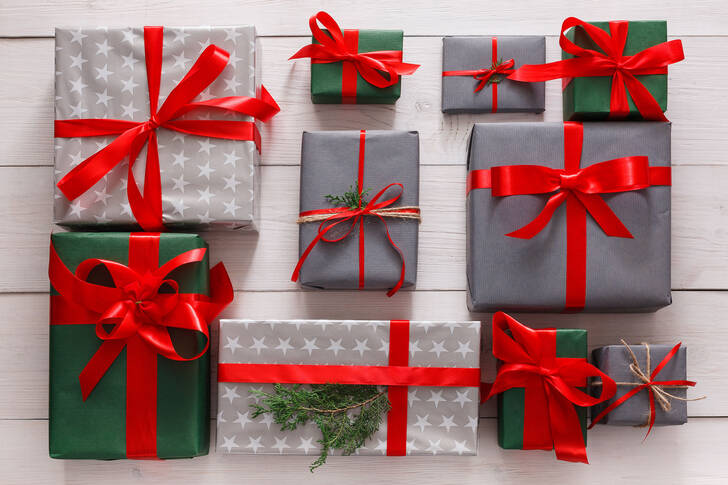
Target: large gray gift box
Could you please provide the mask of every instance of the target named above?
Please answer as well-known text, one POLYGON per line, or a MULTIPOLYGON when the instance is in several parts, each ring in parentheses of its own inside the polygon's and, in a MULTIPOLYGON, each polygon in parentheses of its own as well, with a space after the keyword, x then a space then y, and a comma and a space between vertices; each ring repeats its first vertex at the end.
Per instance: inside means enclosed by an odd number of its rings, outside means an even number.
MULTIPOLYGON (((443 71, 454 71, 490 69, 494 61, 492 44, 493 37, 487 36, 445 36, 443 40, 443 71)), ((491 112, 493 107, 493 86, 489 84, 479 91, 474 91, 480 82, 471 75, 442 76, 442 111, 446 113, 481 112, 491 112)), ((543 112, 545 108, 545 84, 541 82, 527 83, 507 79, 502 75, 497 75, 500 80, 497 84, 497 112, 543 112)), ((514 69, 526 64, 543 64, 545 60, 545 38, 541 36, 496 36, 498 58, 494 62, 514 60, 514 69)))
MULTIPOLYGON (((622 345, 611 345, 595 349, 592 354, 594 365, 618 383, 643 384, 629 369, 633 361, 627 349, 622 345)), ((648 424, 650 408, 648 390, 644 389, 608 413, 600 422, 605 424, 638 426, 648 424)), ((650 364, 649 371, 647 365, 647 348, 643 345, 630 345, 637 359, 640 368, 648 377, 671 350, 672 346, 660 345, 649 345, 650 364)), ((687 403, 679 399, 670 399, 670 410, 665 412, 659 404, 655 403, 655 425, 675 425, 687 423, 687 403)), ((686 380, 686 347, 682 346, 654 379, 659 381, 678 380, 686 380)), ((634 386, 618 385, 614 398, 592 407, 592 417, 596 416, 607 407, 633 389, 634 386)), ((687 389, 665 387, 665 391, 680 398, 686 398, 687 389)))
MULTIPOLYGON (((474 189, 467 195, 467 253, 468 307, 473 311, 563 311, 565 305, 567 233, 565 204, 557 209, 548 225, 532 239, 522 239, 505 236, 529 223, 541 212, 552 193, 498 197, 493 196, 490 189, 474 189)), ((670 303, 670 186, 652 186, 647 189, 600 195, 634 238, 608 237, 589 214, 586 219, 587 238, 585 312, 632 312, 653 311, 670 303)), ((564 169, 564 129, 562 123, 475 123, 471 136, 468 160, 468 170, 489 169, 496 166, 531 164, 564 169)), ((670 124, 658 122, 594 122, 583 124, 583 144, 580 167, 627 156, 647 156, 651 167, 670 166, 670 124)))
MULTIPOLYGON (((192 227, 201 229, 256 228, 259 210, 258 171, 259 155, 254 142, 201 137, 159 128, 157 132, 161 172, 163 221, 169 227, 192 227)), ((80 118, 104 118, 143 121, 149 120, 149 93, 146 72, 143 28, 56 29, 55 116, 57 120, 80 118)), ((189 70, 206 47, 212 43, 228 52, 231 57, 223 72, 195 101, 232 96, 255 96, 260 77, 254 26, 230 27, 165 27, 159 105, 189 70)), ((128 165, 124 160, 93 187, 74 201, 68 201, 56 187, 54 210, 55 223, 67 226, 131 226, 134 222, 126 191, 128 165)), ((56 183, 75 166, 114 140, 110 137, 55 138, 55 179, 56 183)), ((197 109, 181 119, 219 119, 254 121, 251 117, 208 109, 197 109)), ((140 153, 134 166, 134 174, 140 189, 143 185, 146 147, 140 153)))
MULTIPOLYGON (((357 187, 359 159, 360 131, 303 132, 302 143, 300 193, 300 212, 337 207, 324 197, 329 194, 340 195, 357 187)), ((370 189, 364 199, 369 202, 382 189, 395 182, 403 185, 402 196, 390 207, 419 206, 419 137, 416 131, 366 131, 364 162, 363 190, 370 189)), ((359 235, 360 227, 358 223, 346 239, 333 243, 320 241, 309 254, 301 269, 300 280, 303 285, 323 289, 359 289, 359 235)), ((388 289, 393 287, 400 278, 401 262, 399 255, 389 242, 384 223, 376 216, 364 216, 364 289, 388 289)), ((403 253, 406 266, 405 278, 402 287, 415 286, 417 271, 418 223, 414 220, 385 217, 391 238, 403 253)), ((302 254, 318 233, 320 222, 307 222, 299 225, 299 254, 302 254)), ((349 223, 342 223, 326 235, 330 238, 343 234, 349 223)), ((396 196, 399 188, 391 187, 380 197, 380 202, 396 196)))
MULTIPOLYGON (((390 321, 320 320, 220 320, 219 363, 387 366, 389 357, 390 321)), ((477 434, 479 390, 475 387, 409 386, 408 391, 406 445, 407 455, 474 455, 477 451, 477 434)), ((270 393, 273 389, 273 383, 236 383, 218 382, 217 450, 221 452, 247 454, 319 454, 320 432, 314 424, 309 423, 293 431, 282 431, 268 413, 253 419, 251 405, 259 401, 259 397, 250 392, 254 389, 270 393)), ((480 322, 411 321, 409 333, 409 366, 479 368, 480 322)), ((385 418, 372 438, 356 453, 362 455, 386 455, 387 422, 385 418)))

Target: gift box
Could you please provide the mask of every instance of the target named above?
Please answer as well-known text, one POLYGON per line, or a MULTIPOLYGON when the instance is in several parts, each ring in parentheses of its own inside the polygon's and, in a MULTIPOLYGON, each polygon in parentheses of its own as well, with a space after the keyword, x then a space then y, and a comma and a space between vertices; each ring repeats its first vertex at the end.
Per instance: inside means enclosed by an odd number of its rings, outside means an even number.
POLYGON ((498 395, 498 441, 500 446, 507 449, 530 449, 555 450, 558 459, 569 461, 586 462, 586 415, 587 407, 603 401, 614 395, 615 383, 598 369, 587 362, 587 331, 580 329, 531 329, 502 312, 497 312, 493 318, 493 354, 499 360, 498 373, 487 398, 498 395), (585 393, 589 376, 600 376, 604 384, 598 396, 593 397, 585 393))
POLYGON ((486 312, 498 310, 531 311, 551 311, 634 312, 653 311, 670 303, 670 124, 655 122, 597 122, 585 124, 567 122, 562 123, 501 123, 475 124, 471 136, 468 160, 467 231, 467 255, 468 305, 471 311, 486 312))
POLYGON ((51 283, 50 330, 49 450, 52 458, 116 459, 121 458, 181 458, 207 454, 209 446, 209 381, 208 324, 232 299, 232 287, 221 264, 209 271, 205 242, 198 236, 185 234, 111 233, 57 233, 52 235, 49 274, 51 283))
POLYGON ((631 345, 610 345, 595 349, 592 354, 594 364, 617 383, 617 392, 613 398, 592 408, 593 423, 600 422, 605 424, 634 426, 671 425, 683 424, 687 422, 687 387, 692 387, 696 383, 686 380, 686 348, 681 346, 653 345, 649 344, 631 345), (645 377, 648 382, 654 382, 654 387, 646 387, 645 377), (651 404, 650 394, 653 394, 651 404))
POLYGON ((291 59, 311 57, 311 95, 313 103, 322 104, 393 104, 400 97, 401 89, 400 75, 411 74, 420 66, 402 62, 403 52, 403 30, 391 30, 341 29, 333 18, 324 12, 320 12, 310 18, 309 23, 313 35, 311 44, 300 49, 291 59), (324 28, 320 29, 319 22, 324 28))
POLYGON ((236 228, 256 229, 259 211, 259 161, 260 137, 256 120, 268 120, 279 108, 261 85, 254 26, 236 26, 228 28, 206 27, 173 27, 56 29, 55 126, 55 177, 58 184, 54 207, 54 222, 66 226, 102 226, 110 229, 140 225, 146 230, 158 231, 167 228, 223 229, 236 228), (134 164, 129 171, 129 158, 134 164))
POLYGON ((545 83, 529 83, 514 81, 505 78, 523 64, 542 64, 545 60, 545 38, 541 36, 445 36, 443 42, 442 110, 445 113, 482 112, 544 112, 545 83))
POLYGON ((390 289, 391 295, 401 287, 414 286, 416 281, 419 208, 419 138, 417 132, 395 131, 361 131, 304 132, 302 142, 299 232, 299 262, 294 272, 294 280, 299 279, 304 286, 325 289, 390 289))
POLYGON ((255 405, 263 403, 265 397, 259 392, 272 393, 276 382, 288 388, 297 384, 375 385, 385 393, 391 408, 371 437, 354 453, 363 455, 474 455, 477 449, 480 322, 438 322, 323 320, 222 320, 220 327, 220 353, 218 371, 218 392, 217 451, 227 453, 237 453, 318 455, 321 451, 321 431, 310 421, 291 430, 283 430, 268 412, 253 418, 255 405))

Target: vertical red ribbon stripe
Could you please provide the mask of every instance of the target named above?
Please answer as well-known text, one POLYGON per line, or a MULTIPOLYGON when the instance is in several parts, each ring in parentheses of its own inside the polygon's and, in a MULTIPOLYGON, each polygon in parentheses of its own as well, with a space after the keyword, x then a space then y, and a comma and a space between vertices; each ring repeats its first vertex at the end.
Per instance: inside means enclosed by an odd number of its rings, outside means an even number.
MULTIPOLYGON (((342 62, 342 104, 356 104, 358 75, 357 66, 352 62, 342 62)), ((355 29, 344 29, 343 34, 344 43, 349 52, 358 52, 359 30, 355 29)))
MULTIPOLYGON (((498 106, 498 83, 492 81, 492 111, 493 113, 497 112, 498 106)), ((498 63, 498 46, 497 37, 493 36, 491 41, 492 47, 492 63, 495 67, 498 63)))
MULTIPOLYGON (((406 455, 407 421, 408 391, 406 386, 388 386, 388 398, 391 404, 391 408, 387 418, 387 456, 401 456, 406 455)), ((393 320, 390 324, 389 366, 409 366, 409 340, 410 326, 409 321, 393 320)))
MULTIPOLYGON (((366 145, 366 130, 360 130, 357 170, 357 188, 359 195, 359 211, 362 207, 362 200, 365 163, 366 145)), ((363 289, 365 285, 365 246, 364 223, 364 218, 359 218, 359 234, 358 238, 359 244, 359 289, 363 289)))

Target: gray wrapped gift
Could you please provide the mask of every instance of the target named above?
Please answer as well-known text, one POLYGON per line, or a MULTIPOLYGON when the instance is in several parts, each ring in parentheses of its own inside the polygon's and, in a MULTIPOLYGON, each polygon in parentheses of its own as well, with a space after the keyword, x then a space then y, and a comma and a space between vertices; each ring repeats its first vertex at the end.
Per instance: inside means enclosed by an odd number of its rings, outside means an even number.
MULTIPOLYGON (((594 365, 618 383, 616 396, 608 401, 592 407, 592 418, 596 416, 616 400, 621 398, 635 387, 624 383, 642 384, 643 383, 630 369, 633 360, 625 345, 611 345, 595 349, 592 354, 594 365)), ((650 412, 649 393, 646 388, 627 400, 604 416, 600 422, 606 424, 639 426, 648 424, 650 412)), ((645 345, 630 345, 640 368, 647 377, 672 350, 672 346, 660 345, 649 345, 650 362, 648 367, 647 356, 648 351, 645 345)), ((679 399, 669 399, 670 407, 669 411, 664 410, 659 404, 655 404, 655 425, 679 425, 687 422, 687 402, 679 399)), ((656 381, 686 380, 686 348, 682 346, 655 377, 656 381)), ((687 389, 665 386, 664 390, 677 397, 686 399, 687 389)))
MULTIPOLYGON (((301 214, 343 206, 327 199, 326 195, 341 195, 349 191, 357 191, 360 172, 362 174, 363 206, 374 199, 378 192, 393 183, 401 184, 402 188, 392 185, 377 201, 382 202, 397 196, 401 189, 401 197, 385 209, 419 206, 419 133, 412 131, 366 131, 363 136, 361 131, 327 131, 322 132, 304 132, 302 140, 300 206, 301 214), (364 150, 359 152, 363 140, 364 150)), ((405 269, 402 287, 415 286, 417 270, 418 223, 415 219, 366 215, 361 218, 361 224, 351 220, 340 224, 326 234, 327 238, 335 238, 344 234, 352 226, 351 234, 337 242, 319 241, 308 254, 300 269, 300 280, 303 285, 323 289, 392 289, 400 279, 402 262, 399 254, 390 243, 386 231, 401 251, 404 259, 405 269), (360 230, 364 231, 364 241, 360 236, 360 230)), ((321 220, 299 224, 299 254, 303 255, 318 233, 321 220)))
MULTIPOLYGON (((258 191, 258 171, 259 155, 254 142, 196 136, 159 128, 157 132, 161 175, 163 223, 170 227, 221 228, 255 228, 259 212, 258 191)), ((141 121, 150 119, 149 92, 145 62, 144 28, 101 28, 56 29, 55 116, 57 120, 84 118, 102 118, 141 121)), ((254 26, 164 28, 159 106, 190 69, 206 47, 212 43, 228 52, 230 59, 221 74, 193 101, 232 96, 255 96, 260 77, 254 26)), ((131 226, 135 221, 127 199, 127 161, 122 161, 92 187, 72 202, 56 188, 54 219, 56 223, 67 226, 131 226)), ((94 136, 90 137, 55 138, 55 177, 57 182, 74 167, 112 142, 116 136, 94 136)), ((253 121, 252 117, 206 108, 184 115, 181 119, 216 119, 253 121)), ((141 150, 134 166, 134 175, 140 188, 143 184, 147 146, 141 150)))
MULTIPOLYGON (((310 369, 301 369, 301 363, 314 368, 314 372, 333 373, 334 377, 323 383, 335 383, 337 378, 346 378, 356 371, 329 370, 327 366, 383 366, 446 368, 469 374, 467 386, 462 386, 461 377, 449 385, 420 385, 398 386, 399 398, 392 396, 392 385, 386 390, 393 407, 369 441, 355 452, 360 455, 392 455, 393 447, 400 446, 407 455, 475 455, 477 446, 480 322, 406 322, 338 320, 220 320, 218 387, 217 450, 226 453, 319 455, 321 434, 316 425, 310 422, 292 431, 283 431, 268 412, 254 419, 252 405, 260 402, 261 396, 250 391, 256 390, 270 393, 274 389, 272 383, 256 379, 270 371, 282 378, 289 375, 285 368, 293 368, 290 372, 299 377, 310 369), (388 439, 389 426, 397 426, 400 444, 388 439), (408 326, 408 335, 391 333, 393 325, 408 326), (404 356, 405 362, 392 363, 393 355, 404 356), (397 413, 398 421, 390 421, 392 413, 397 413), (266 364, 274 364, 275 369, 268 369, 266 364), (253 368, 246 364, 264 365, 253 368)), ((408 378, 403 372, 401 378, 406 382, 408 378)))
MULTIPOLYGON (((669 178, 670 154, 670 123, 596 122, 570 125, 570 129, 583 128, 583 147, 579 151, 578 140, 570 144, 582 168, 621 157, 648 156, 650 186, 646 189, 590 194, 595 198, 601 198, 631 234, 633 238, 608 236, 596 222, 592 210, 583 218, 576 217, 572 229, 567 225, 567 210, 583 211, 583 206, 568 187, 568 177, 561 183, 558 170, 551 175, 555 192, 525 190, 522 195, 495 196, 490 188, 470 190, 467 199, 467 253, 468 307, 473 311, 556 311, 581 309, 593 312, 628 312, 653 311, 671 302, 670 282, 670 187, 653 180, 653 167, 669 178), (547 208, 547 200, 558 192, 562 188, 568 200, 556 209, 548 223, 531 238, 508 237, 509 233, 528 225, 547 208), (567 252, 567 232, 571 235, 572 253, 567 252), (567 275, 567 265, 573 265, 574 271, 567 275), (580 247, 587 253, 579 259, 580 247)), ((468 156, 469 182, 474 182, 479 175, 491 175, 494 167, 525 165, 564 169, 565 151, 565 125, 561 123, 492 123, 474 125, 468 156)), ((510 182, 524 182, 523 176, 516 176, 510 182)), ((598 177, 592 180, 601 183, 598 177)))
POLYGON ((505 68, 510 59, 515 63, 509 69, 516 69, 525 64, 543 64, 545 60, 545 38, 541 36, 449 36, 443 38, 443 73, 451 73, 455 75, 442 75, 442 112, 447 113, 480 112, 534 112, 539 113, 544 111, 545 86, 543 82, 527 83, 506 79, 507 73, 494 75, 497 82, 483 85, 482 89, 476 90, 481 84, 482 72, 475 77, 477 71, 485 69, 490 70, 501 63, 505 68), (496 57, 492 56, 495 49, 496 57))

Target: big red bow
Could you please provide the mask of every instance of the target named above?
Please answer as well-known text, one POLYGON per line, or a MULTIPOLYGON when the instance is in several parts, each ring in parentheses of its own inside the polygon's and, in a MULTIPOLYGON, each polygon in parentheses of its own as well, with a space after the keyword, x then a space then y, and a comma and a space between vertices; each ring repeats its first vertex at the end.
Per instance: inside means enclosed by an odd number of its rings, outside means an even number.
POLYGON ((55 137, 83 137, 117 135, 113 142, 76 166, 58 182, 58 187, 68 200, 74 200, 88 190, 125 158, 129 159, 127 174, 127 193, 130 206, 136 220, 145 231, 160 231, 163 227, 161 182, 156 130, 160 127, 192 135, 255 142, 260 150, 260 136, 254 122, 227 120, 182 120, 178 118, 197 108, 211 108, 251 116, 265 122, 281 110, 265 88, 261 87, 260 98, 243 97, 239 96, 216 98, 199 102, 191 102, 221 74, 229 59, 229 53, 214 45, 207 46, 190 70, 171 92, 159 109, 158 104, 162 64, 163 42, 163 27, 144 27, 144 35, 146 67, 150 105, 150 118, 143 122, 115 119, 79 119, 55 120, 55 137), (133 165, 139 153, 146 143, 147 151, 143 196, 139 191, 133 172, 133 165))
MULTIPOLYGON (((312 34, 318 43, 306 45, 294 54, 289 60, 310 57, 314 63, 325 63, 342 62, 351 63, 365 81, 379 88, 386 88, 397 83, 400 75, 408 75, 414 73, 420 65, 402 62, 402 51, 376 51, 359 53, 356 48, 351 48, 345 40, 345 36, 338 24, 328 13, 321 11, 309 18, 309 23, 312 34), (324 32, 319 26, 318 21, 328 30, 324 32)), ((344 32, 358 32, 348 30, 344 32)))
POLYGON ((491 68, 484 68, 476 70, 443 71, 443 77, 452 76, 470 76, 479 81, 474 90, 476 92, 480 91, 492 81, 493 76, 500 74, 510 74, 514 72, 513 67, 515 63, 514 59, 509 59, 509 60, 496 64, 495 59, 491 68))
POLYGON ((569 17, 563 22, 559 42, 563 51, 576 57, 541 65, 523 65, 508 77, 517 81, 538 82, 561 78, 600 76, 612 76, 610 111, 611 118, 622 118, 629 114, 628 93, 644 119, 667 121, 658 103, 636 76, 650 74, 667 74, 667 66, 685 59, 681 40, 673 40, 650 47, 632 56, 623 55, 628 33, 629 23, 625 21, 614 21, 609 23, 611 35, 599 28, 574 17, 569 17), (582 27, 602 52, 577 46, 564 35, 567 30, 577 26, 582 27))
POLYGON ((523 325, 505 313, 499 312, 493 316, 493 355, 502 362, 495 381, 486 399, 512 388, 525 388, 525 396, 523 449, 554 449, 559 460, 588 463, 580 421, 573 405, 588 407, 607 400, 617 392, 615 382, 583 358, 556 358, 556 329, 534 330, 523 325), (600 397, 593 397, 577 388, 586 386, 588 378, 597 376, 602 379, 603 384, 600 397))

